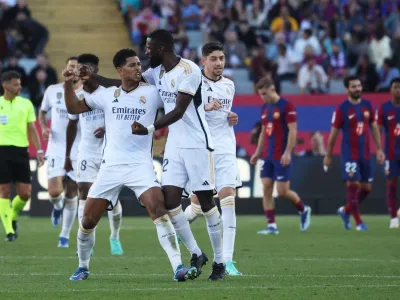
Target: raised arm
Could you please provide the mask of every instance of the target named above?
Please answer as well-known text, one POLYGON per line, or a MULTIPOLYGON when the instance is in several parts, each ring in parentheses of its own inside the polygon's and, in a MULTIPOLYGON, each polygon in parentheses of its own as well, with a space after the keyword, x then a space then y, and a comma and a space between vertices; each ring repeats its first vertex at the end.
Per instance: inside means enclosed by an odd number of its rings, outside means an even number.
POLYGON ((73 82, 72 82, 75 75, 74 73, 66 69, 63 73, 65 80, 64 88, 65 94, 65 101, 68 113, 73 114, 79 114, 81 113, 90 111, 91 109, 86 103, 85 101, 80 101, 77 97, 73 86, 73 82))

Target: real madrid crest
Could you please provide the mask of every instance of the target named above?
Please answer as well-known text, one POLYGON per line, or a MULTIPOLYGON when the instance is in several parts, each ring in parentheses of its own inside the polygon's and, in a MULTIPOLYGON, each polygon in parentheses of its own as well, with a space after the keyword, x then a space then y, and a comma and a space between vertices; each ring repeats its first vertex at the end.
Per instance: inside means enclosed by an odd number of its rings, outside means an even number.
POLYGON ((84 98, 84 94, 80 94, 79 96, 79 100, 83 101, 85 97, 84 98))
POLYGON ((274 119, 278 119, 280 117, 280 113, 278 112, 274 112, 273 117, 274 119))
POLYGON ((118 90, 115 90, 114 95, 115 98, 118 98, 119 97, 121 92, 120 89, 116 89, 118 90))
POLYGON ((146 103, 146 99, 145 96, 140 96, 140 100, 138 101, 142 104, 145 104, 146 103))
POLYGON ((57 96, 56 94, 57 98, 57 99, 61 99, 62 97, 62 92, 57 92, 57 96))
POLYGON ((173 78, 171 81, 171 87, 174 88, 175 86, 175 82, 173 78))

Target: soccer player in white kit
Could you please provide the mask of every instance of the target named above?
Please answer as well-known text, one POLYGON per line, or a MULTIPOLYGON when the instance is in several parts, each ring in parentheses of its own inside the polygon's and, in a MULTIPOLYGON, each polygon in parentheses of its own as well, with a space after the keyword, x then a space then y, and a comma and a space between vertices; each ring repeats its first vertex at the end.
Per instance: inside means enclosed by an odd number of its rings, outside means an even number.
MULTIPOLYGON (((104 136, 104 111, 95 109, 91 111, 77 115, 68 115, 74 125, 75 129, 67 133, 67 157, 68 157, 76 136, 75 133, 79 122, 81 130, 81 139, 78 148, 78 158, 77 165, 73 167, 71 159, 66 159, 64 168, 68 171, 75 169, 79 193, 78 219, 80 224, 83 216, 84 208, 89 190, 91 186, 95 181, 102 161, 104 136)), ((122 216, 122 206, 118 200, 113 210, 108 211, 108 215, 111 232, 110 241, 111 255, 123 255, 123 250, 119 238, 119 234, 122 216)), ((106 88, 99 85, 95 80, 88 78, 87 80, 81 79, 83 85, 81 89, 76 90, 77 97, 82 100, 94 96, 106 88)), ((98 71, 99 58, 92 54, 83 54, 78 57, 78 68, 83 65, 92 68, 96 74, 98 71)))
MULTIPOLYGON (((49 200, 54 206, 52 212, 51 219, 54 226, 59 226, 61 216, 63 213, 62 229, 59 238, 58 247, 65 248, 69 247, 69 237, 72 226, 76 216, 78 203, 77 198, 77 188, 75 171, 66 172, 64 168, 64 163, 66 155, 66 131, 69 121, 68 114, 65 103, 63 83, 53 85, 49 86, 45 92, 39 113, 39 117, 43 138, 49 141, 46 154, 48 173, 48 191, 50 196, 49 200), (47 126, 47 111, 51 111, 51 125, 49 129, 47 126), (65 191, 64 188, 64 178, 65 180, 65 191), (62 194, 64 189, 64 197, 62 194)), ((71 160, 76 164, 77 154, 77 148, 80 138, 80 131, 78 127, 77 137, 71 151, 71 160)), ((75 70, 77 66, 77 57, 72 57, 67 60, 66 69, 75 70)), ((82 83, 78 79, 73 82, 74 90, 80 89, 82 83)))
POLYGON ((194 238, 181 206, 181 199, 182 191, 186 184, 190 181, 190 188, 198 198, 207 223, 207 227, 214 253, 214 260, 209 280, 220 280, 224 278, 225 268, 222 252, 222 224, 220 214, 215 204, 213 197, 214 182, 213 141, 206 121, 201 89, 202 77, 199 67, 191 61, 177 56, 174 51, 174 43, 172 35, 167 30, 156 30, 149 35, 146 44, 146 53, 150 60, 150 69, 142 74, 148 83, 156 85, 163 102, 166 114, 148 127, 143 126, 140 121, 133 124, 133 133, 140 135, 152 134, 156 130, 168 126, 169 132, 164 155, 162 179, 162 184, 165 195, 166 206, 177 233, 192 255, 191 265, 196 267, 199 275, 202 267, 208 259, 198 246, 194 238))
POLYGON ((195 267, 184 268, 175 231, 167 212, 162 191, 153 169, 152 148, 152 134, 144 136, 132 135, 132 121, 140 120, 144 125, 148 126, 154 122, 158 110, 163 104, 156 88, 145 83, 141 83, 141 63, 134 50, 130 49, 123 49, 115 54, 113 62, 122 80, 122 87, 110 87, 92 96, 79 101, 74 91, 72 81, 75 74, 69 71, 64 72, 65 80, 65 90, 68 112, 72 114, 86 113, 95 109, 100 109, 104 111, 106 130, 106 140, 102 163, 96 181, 90 188, 80 228, 78 234, 78 246, 79 266, 75 273, 71 276, 70 280, 84 280, 90 275, 89 268, 90 252, 95 242, 95 228, 106 209, 115 206, 117 197, 124 185, 134 191, 140 203, 144 205, 152 218, 157 230, 159 241, 169 258, 174 272, 174 278, 177 282, 195 278, 197 271, 195 267))
MULTIPOLYGON (((219 199, 222 213, 223 233, 223 256, 226 266, 226 274, 234 276, 238 276, 242 275, 236 268, 233 262, 233 256, 236 231, 235 196, 235 189, 242 186, 240 179, 237 165, 236 150, 236 140, 233 127, 238 121, 237 113, 231 112, 235 90, 234 83, 229 79, 222 76, 225 63, 225 58, 223 46, 220 42, 211 42, 204 45, 202 49, 202 63, 204 67, 202 71, 202 94, 206 112, 206 119, 215 145, 214 158, 215 184, 219 199)), ((185 216, 191 224, 202 212, 196 195, 190 194, 191 204, 185 209, 185 216)))

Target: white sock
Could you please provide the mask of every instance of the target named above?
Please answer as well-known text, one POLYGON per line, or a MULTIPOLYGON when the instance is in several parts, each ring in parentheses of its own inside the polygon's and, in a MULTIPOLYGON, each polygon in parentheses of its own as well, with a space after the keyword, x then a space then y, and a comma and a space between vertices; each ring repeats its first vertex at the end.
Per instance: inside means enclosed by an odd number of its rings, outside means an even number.
POLYGON ((77 201, 77 197, 75 197, 71 199, 67 198, 64 199, 65 205, 64 204, 63 216, 62 229, 59 237, 63 237, 69 239, 70 234, 75 218, 77 214, 77 209, 78 205, 77 201))
POLYGON ((111 238, 114 239, 118 239, 119 241, 119 233, 121 225, 122 217, 122 207, 119 201, 117 201, 117 205, 115 206, 113 210, 109 211, 108 212, 109 223, 111 232, 111 238))
POLYGON ((214 262, 219 263, 224 263, 222 252, 222 224, 221 217, 217 207, 215 207, 208 211, 203 213, 206 219, 208 232, 211 242, 214 253, 214 262))
POLYGON ((63 206, 63 202, 61 201, 63 197, 61 193, 59 196, 55 197, 50 197, 49 200, 53 205, 56 210, 62 210, 63 206))
POLYGON ((188 222, 182 210, 181 206, 176 208, 168 211, 168 214, 177 234, 188 249, 191 254, 196 254, 199 256, 203 253, 198 246, 196 241, 191 230, 188 222))
POLYGON ((228 196, 220 201, 220 204, 222 212, 223 234, 223 257, 225 262, 233 260, 233 256, 235 240, 236 230, 236 223, 235 204, 235 200, 233 196, 228 196))
POLYGON ((186 206, 185 213, 184 211, 185 216, 189 223, 192 223, 198 216, 202 215, 201 206, 193 203, 191 203, 187 208, 186 206))
POLYGON ((78 212, 78 216, 79 226, 81 226, 82 219, 84 215, 84 210, 86 202, 86 200, 79 200, 78 212))
POLYGON ((95 244, 95 229, 84 229, 84 228, 80 226, 77 237, 78 254, 79 260, 79 267, 83 267, 84 268, 89 269, 89 263, 90 259, 91 251, 95 244))
POLYGON ((177 239, 176 233, 168 215, 165 215, 158 218, 153 221, 156 226, 159 241, 162 247, 167 254, 171 264, 174 273, 178 266, 182 264, 181 254, 179 245, 177 239))

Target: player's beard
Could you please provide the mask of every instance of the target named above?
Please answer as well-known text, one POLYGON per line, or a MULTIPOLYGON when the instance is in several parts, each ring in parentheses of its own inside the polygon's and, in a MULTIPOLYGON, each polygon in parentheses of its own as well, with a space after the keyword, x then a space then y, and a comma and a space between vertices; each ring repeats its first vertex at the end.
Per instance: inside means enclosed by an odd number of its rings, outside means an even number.
POLYGON ((156 57, 152 56, 151 58, 150 56, 150 66, 151 68, 155 68, 162 64, 162 58, 160 57, 156 57))
POLYGON ((350 97, 355 100, 359 100, 361 98, 362 94, 362 92, 358 91, 350 93, 350 97))

